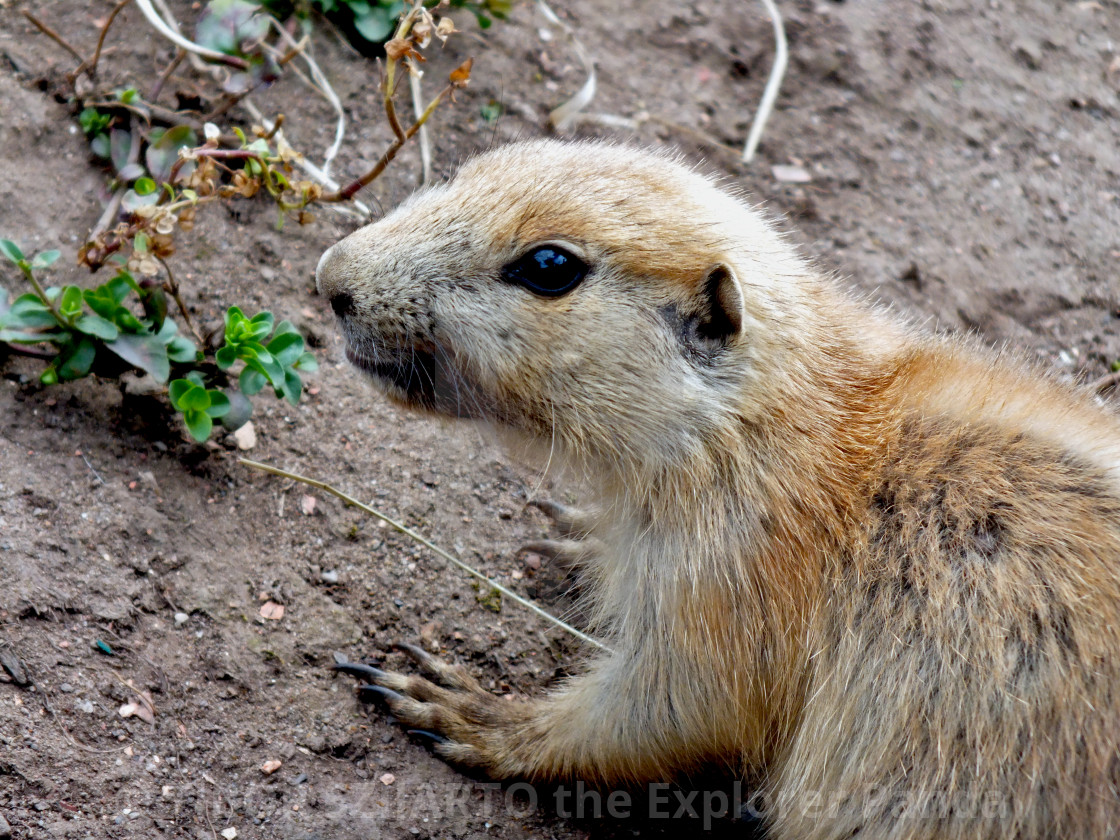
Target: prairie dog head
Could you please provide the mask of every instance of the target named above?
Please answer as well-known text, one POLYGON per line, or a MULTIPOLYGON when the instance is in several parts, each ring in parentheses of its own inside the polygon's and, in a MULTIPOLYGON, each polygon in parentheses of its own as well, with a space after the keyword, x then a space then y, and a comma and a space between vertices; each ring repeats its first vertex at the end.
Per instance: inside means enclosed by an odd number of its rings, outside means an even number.
POLYGON ((317 268, 317 285, 340 319, 350 361, 374 378, 394 401, 443 415, 482 418, 582 458, 683 460, 731 412, 742 413, 750 381, 760 379, 785 339, 778 325, 798 320, 790 278, 805 274, 802 266, 754 211, 668 156, 608 144, 535 141, 500 148, 470 160, 449 184, 421 190, 380 221, 354 232, 324 253, 317 268))

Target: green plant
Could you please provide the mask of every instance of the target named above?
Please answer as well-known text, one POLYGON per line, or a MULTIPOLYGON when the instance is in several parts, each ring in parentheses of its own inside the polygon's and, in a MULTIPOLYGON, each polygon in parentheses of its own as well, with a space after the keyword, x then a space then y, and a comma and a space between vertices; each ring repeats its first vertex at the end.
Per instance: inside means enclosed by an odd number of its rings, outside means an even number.
POLYGON ((314 355, 306 351, 303 338, 289 321, 283 321, 273 329, 274 319, 270 312, 262 312, 248 319, 237 306, 227 309, 225 327, 225 344, 216 354, 217 366, 223 370, 228 370, 238 361, 245 363, 238 380, 241 393, 251 396, 259 392, 267 384, 272 386, 277 397, 284 397, 294 405, 298 402, 302 389, 302 382, 298 371, 312 372, 318 368, 314 355))
POLYGON ((122 269, 108 282, 88 290, 74 285, 44 288, 35 274, 57 261, 59 251, 42 252, 29 260, 11 240, 0 240, 0 253, 15 264, 32 290, 13 299, 0 289, 0 341, 47 362, 39 380, 46 385, 78 379, 93 373, 114 377, 129 369, 140 369, 161 385, 167 384, 171 405, 182 414, 189 434, 200 443, 210 438, 215 419, 234 430, 248 421, 253 409, 248 397, 271 385, 276 395, 298 404, 303 386, 299 373, 317 370, 316 358, 306 350, 303 338, 288 320, 274 327, 273 314, 264 311, 248 318, 235 305, 227 310, 224 342, 211 359, 180 332, 177 323, 169 317, 166 290, 154 282, 137 283, 129 272, 122 269), (235 388, 227 371, 238 361, 245 364, 235 388))
MULTIPOLYGON (((285 116, 278 114, 268 127, 220 129, 215 123, 249 93, 276 80, 288 62, 301 56, 327 100, 338 100, 305 48, 307 38, 298 41, 263 8, 261 0, 210 0, 201 12, 191 40, 143 95, 136 87, 98 88, 97 68, 107 32, 128 0, 121 0, 105 18, 94 53, 67 76, 66 95, 93 154, 109 168, 112 197, 78 253, 78 263, 95 272, 108 264, 117 272, 110 280, 93 288, 43 288, 36 274, 59 258, 56 250, 27 258, 13 242, 0 239, 0 252, 18 267, 31 290, 14 298, 0 287, 0 351, 43 359, 42 383, 50 385, 91 375, 114 377, 133 369, 147 373, 165 392, 193 438, 205 442, 217 423, 234 430, 248 420, 254 410, 249 398, 270 385, 276 396, 297 404, 303 389, 301 375, 317 367, 295 327, 264 312, 248 317, 238 306, 226 306, 223 346, 211 349, 193 326, 166 258, 174 253, 177 232, 191 229, 198 208, 222 200, 266 195, 278 206, 278 227, 289 217, 302 224, 313 220, 308 205, 346 203, 378 176, 442 103, 470 82, 471 59, 460 65, 410 125, 402 125, 393 102, 405 73, 418 74, 423 50, 435 37, 444 42, 456 29, 450 19, 433 14, 437 0, 354 2, 350 0, 307 0, 298 5, 305 12, 316 3, 387 21, 384 68, 379 89, 394 139, 363 176, 339 186, 287 143, 281 129, 285 116), (159 105, 159 93, 189 51, 220 66, 221 90, 199 88, 198 105, 174 109, 159 105), (169 316, 169 300, 174 301, 182 320, 169 316), (297 165, 316 181, 295 178, 297 165)), ((500 0, 451 0, 451 6, 486 8, 501 16, 508 5, 500 0)), ((74 56, 80 53, 26 9, 25 16, 74 56)), ((164 35, 169 24, 146 5, 145 17, 164 35)), ((342 138, 341 113, 334 147, 327 153, 328 164, 342 138)))

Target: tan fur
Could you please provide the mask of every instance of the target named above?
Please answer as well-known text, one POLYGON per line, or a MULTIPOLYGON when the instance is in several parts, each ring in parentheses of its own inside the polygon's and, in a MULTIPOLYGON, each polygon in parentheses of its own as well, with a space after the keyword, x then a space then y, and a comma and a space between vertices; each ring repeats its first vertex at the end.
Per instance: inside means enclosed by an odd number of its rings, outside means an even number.
MULTIPOLYGON (((323 295, 353 298, 343 324, 353 356, 364 366, 431 353, 434 397, 421 408, 486 420, 561 461, 598 489, 591 535, 604 550, 585 560, 593 626, 612 652, 591 657, 582 673, 543 698, 499 702, 467 678, 438 673, 447 688, 419 678, 386 673, 381 683, 403 695, 389 703, 402 720, 447 735, 441 754, 501 777, 622 783, 661 780, 710 762, 728 762, 771 793, 774 838, 1110 838, 1120 831, 1120 423, 1085 396, 1010 358, 959 340, 928 336, 856 301, 797 257, 751 208, 668 157, 616 146, 542 141, 506 147, 471 160, 449 185, 423 191, 381 221, 349 236, 324 255, 317 275, 323 295), (540 242, 565 242, 593 267, 585 282, 566 296, 548 300, 498 279, 501 268, 540 242), (741 296, 741 327, 720 346, 693 352, 685 328, 705 308, 704 281, 717 266, 727 267, 741 296)), ((381 381, 393 398, 416 404, 400 387, 381 381)))

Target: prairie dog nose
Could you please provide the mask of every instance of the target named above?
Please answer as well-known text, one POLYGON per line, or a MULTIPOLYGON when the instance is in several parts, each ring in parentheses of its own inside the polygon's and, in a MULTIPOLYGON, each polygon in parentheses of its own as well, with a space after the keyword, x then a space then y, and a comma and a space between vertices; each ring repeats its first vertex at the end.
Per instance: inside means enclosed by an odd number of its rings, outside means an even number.
POLYGON ((320 294, 329 300, 332 309, 338 318, 343 318, 352 312, 354 302, 351 293, 347 290, 343 272, 339 272, 340 264, 343 260, 339 247, 341 243, 337 243, 325 251, 318 262, 315 274, 317 287, 320 294))

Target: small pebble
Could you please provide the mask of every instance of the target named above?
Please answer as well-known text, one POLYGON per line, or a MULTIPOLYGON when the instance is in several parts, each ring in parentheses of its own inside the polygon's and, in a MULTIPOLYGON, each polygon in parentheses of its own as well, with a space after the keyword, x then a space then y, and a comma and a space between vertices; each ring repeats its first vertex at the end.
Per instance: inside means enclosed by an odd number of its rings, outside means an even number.
POLYGON ((339 579, 339 573, 335 570, 323 570, 320 576, 323 581, 327 583, 333 584, 337 583, 339 579))
POLYGON ((176 626, 180 626, 186 623, 189 619, 189 614, 181 612, 176 612, 174 615, 174 622, 176 626))

